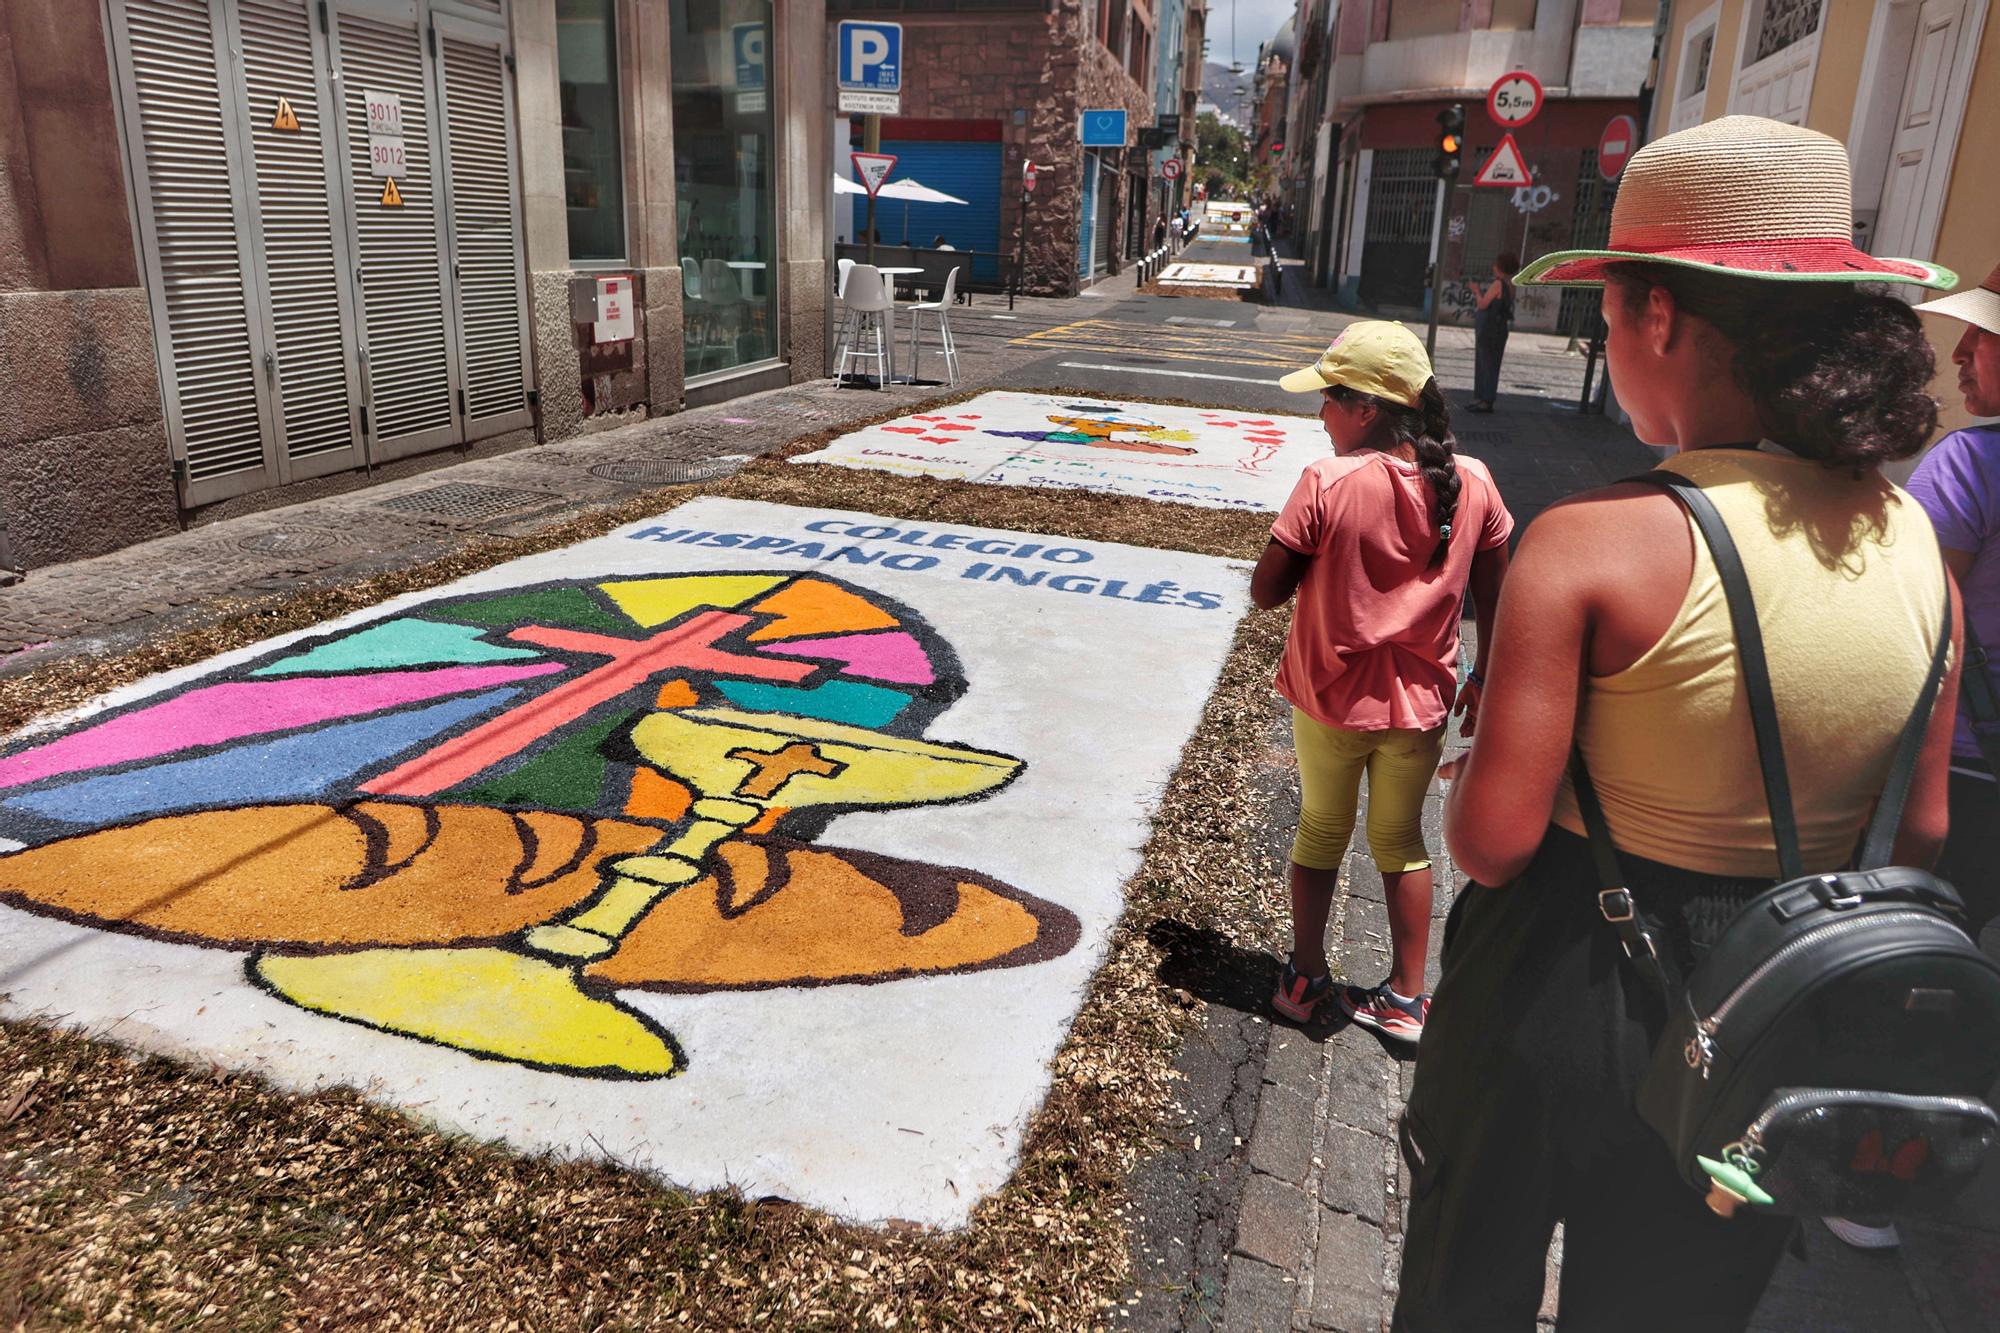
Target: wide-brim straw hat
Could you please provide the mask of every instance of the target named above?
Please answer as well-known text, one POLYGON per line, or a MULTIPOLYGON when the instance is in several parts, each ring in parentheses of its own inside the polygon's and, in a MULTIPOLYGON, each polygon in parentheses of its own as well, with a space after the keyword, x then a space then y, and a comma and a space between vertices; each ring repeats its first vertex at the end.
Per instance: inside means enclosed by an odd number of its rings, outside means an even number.
POLYGON ((2000 334, 2000 265, 1978 286, 1916 306, 1916 310, 1947 315, 1995 334, 2000 334))
POLYGON ((1642 148, 1625 167, 1613 208, 1607 249, 1562 251, 1538 257, 1514 278, 1522 285, 1591 286, 1603 284, 1608 266, 1623 261, 1663 263, 1730 275, 1791 282, 1894 282, 1949 290, 1958 280, 1950 270, 1922 260, 1870 256, 1853 245, 1849 162, 1841 142, 1824 134, 1761 117, 1728 116, 1664 137, 1642 148))

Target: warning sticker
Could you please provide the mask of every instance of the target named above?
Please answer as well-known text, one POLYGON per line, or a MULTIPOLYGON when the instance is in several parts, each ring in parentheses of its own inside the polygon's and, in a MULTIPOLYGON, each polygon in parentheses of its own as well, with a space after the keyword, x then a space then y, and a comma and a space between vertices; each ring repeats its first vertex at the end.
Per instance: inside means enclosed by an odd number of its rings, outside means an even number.
POLYGON ((402 207, 404 202, 393 177, 384 180, 384 187, 381 197, 380 202, 383 207, 402 207))
POLYGON ((298 132, 301 126, 288 99, 281 96, 278 100, 276 113, 272 122, 272 128, 279 131, 298 132))

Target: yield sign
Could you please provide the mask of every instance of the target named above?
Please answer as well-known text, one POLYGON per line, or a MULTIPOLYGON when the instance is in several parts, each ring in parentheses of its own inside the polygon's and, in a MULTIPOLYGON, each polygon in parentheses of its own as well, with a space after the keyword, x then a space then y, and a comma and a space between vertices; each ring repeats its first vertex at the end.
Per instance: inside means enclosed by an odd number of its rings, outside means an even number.
POLYGON ((896 155, 860 152, 854 152, 850 156, 856 174, 862 183, 868 196, 875 197, 898 160, 896 155))
POLYGON ((1504 135, 1500 144, 1489 157, 1472 182, 1473 186, 1516 187, 1532 184, 1532 177, 1524 158, 1513 136, 1511 133, 1504 135))

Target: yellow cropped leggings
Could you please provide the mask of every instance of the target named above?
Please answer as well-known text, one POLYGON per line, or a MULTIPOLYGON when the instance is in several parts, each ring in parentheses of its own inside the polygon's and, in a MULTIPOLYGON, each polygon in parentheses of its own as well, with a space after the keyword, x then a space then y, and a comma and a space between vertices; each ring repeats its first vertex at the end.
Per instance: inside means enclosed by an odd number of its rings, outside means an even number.
POLYGON ((1358 731, 1329 727, 1294 707, 1293 732, 1302 785, 1302 807, 1291 860, 1306 869, 1333 870, 1340 866, 1355 825, 1362 776, 1365 770, 1369 784, 1367 835, 1371 853, 1381 873, 1397 873, 1426 867, 1431 864, 1421 827, 1424 802, 1443 749, 1445 725, 1426 731, 1403 729, 1358 731))

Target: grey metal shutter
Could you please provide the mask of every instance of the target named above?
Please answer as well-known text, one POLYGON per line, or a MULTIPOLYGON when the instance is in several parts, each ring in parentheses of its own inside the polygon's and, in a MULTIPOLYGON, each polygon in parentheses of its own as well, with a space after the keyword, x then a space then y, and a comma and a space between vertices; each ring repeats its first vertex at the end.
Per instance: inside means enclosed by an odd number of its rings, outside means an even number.
POLYGON ((336 15, 339 85, 346 104, 345 136, 365 334, 363 368, 369 394, 374 459, 378 461, 443 446, 458 439, 452 406, 452 351, 447 334, 441 254, 441 203, 435 181, 431 105, 427 90, 423 34, 412 24, 381 22, 341 10, 336 15), (371 173, 365 95, 371 91, 397 94, 401 103, 408 174, 397 182, 402 206, 382 206, 383 181, 371 173))
POLYGON ((283 480, 296 480, 359 466, 362 462, 356 407, 360 399, 359 367, 354 357, 344 225, 330 193, 341 159, 323 132, 325 113, 335 105, 325 90, 324 56, 315 49, 313 24, 305 0, 237 0, 237 21, 247 129, 254 168, 260 276, 266 291, 274 362, 267 377, 280 388, 277 418, 283 480), (293 109, 298 130, 280 130, 273 124, 281 98, 293 109))
POLYGON ((453 306, 462 347, 465 432, 469 440, 532 424, 527 404, 526 288, 518 213, 509 86, 500 43, 503 33, 438 20, 444 103, 448 232, 455 289, 453 306))
POLYGON ((153 310, 169 441, 183 466, 179 479, 182 504, 209 503, 271 485, 278 476, 265 429, 266 400, 259 379, 242 245, 249 210, 231 181, 239 177, 218 69, 226 69, 206 0, 115 0, 109 8, 114 48, 121 66, 123 118, 153 310))

